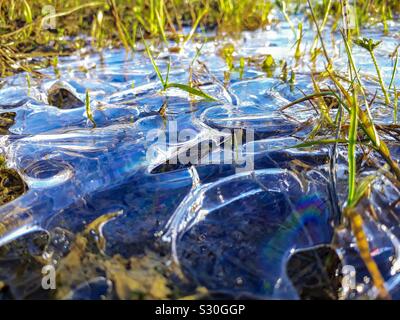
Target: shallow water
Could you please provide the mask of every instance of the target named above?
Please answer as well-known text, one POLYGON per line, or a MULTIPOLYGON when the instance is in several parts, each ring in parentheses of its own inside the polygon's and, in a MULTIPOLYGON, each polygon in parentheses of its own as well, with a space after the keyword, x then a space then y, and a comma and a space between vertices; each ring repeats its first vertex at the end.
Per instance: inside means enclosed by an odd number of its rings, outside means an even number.
MULTIPOLYGON (((298 250, 332 243, 334 230, 340 219, 340 210, 346 198, 347 170, 345 146, 339 148, 337 185, 335 190, 329 189, 330 174, 329 165, 331 150, 329 146, 304 149, 289 148, 300 142, 315 126, 318 114, 304 103, 281 112, 279 108, 313 90, 308 57, 295 63, 292 34, 287 25, 283 23, 273 29, 243 33, 239 40, 210 41, 204 44, 199 58, 193 65, 193 81, 219 101, 211 102, 192 97, 176 88, 161 92, 161 85, 143 50, 131 55, 119 49, 87 54, 83 52, 60 59, 57 77, 53 67, 40 71, 48 77, 41 79, 32 79, 30 88, 23 73, 4 79, 0 93, 0 108, 5 112, 16 112, 15 122, 1 138, 1 148, 9 166, 17 170, 28 186, 28 191, 17 199, 0 207, 0 221, 7 229, 0 239, 0 244, 4 246, 22 241, 28 248, 27 257, 11 246, 0 260, 0 280, 7 284, 11 297, 41 297, 40 266, 24 267, 24 261, 37 257, 57 266, 63 273, 78 234, 83 235, 87 225, 98 218, 112 214, 112 219, 105 219, 93 236, 102 248, 96 254, 106 260, 99 265, 81 262, 89 271, 60 286, 58 297, 93 298, 121 296, 106 264, 119 254, 125 259, 145 259, 150 253, 159 257, 161 267, 180 269, 173 275, 167 273, 165 281, 181 282, 180 296, 192 294, 200 287, 206 288, 211 296, 274 298, 300 298, 299 293, 288 276, 287 267, 288 258, 298 250), (255 170, 247 171, 233 161, 204 163, 192 165, 167 163, 173 156, 201 143, 214 146, 211 154, 219 160, 227 138, 234 129, 254 133, 254 141, 246 140, 230 150, 231 160, 239 155, 251 160, 255 170), (271 54, 277 63, 282 59, 295 66, 296 83, 292 85, 280 79, 281 67, 265 73, 257 62, 244 67, 243 73, 233 70, 227 83, 225 74, 230 70, 218 52, 227 42, 235 45, 235 66, 240 57, 262 59, 265 54, 271 54), (78 99, 62 110, 49 103, 48 95, 56 86, 65 88, 78 99), (90 92, 95 129, 87 117, 84 103, 87 88, 90 92), (176 128, 178 133, 186 130, 192 134, 182 140, 172 140, 176 128), (168 138, 165 146, 153 148, 161 133, 168 138), (35 238, 39 234, 45 244, 38 249, 35 238)), ((365 218, 372 253, 384 276, 392 297, 399 298, 399 191, 388 179, 379 173, 370 196, 377 218, 365 218)), ((348 230, 341 230, 335 238, 334 247, 343 265, 355 266, 357 285, 356 290, 343 289, 343 298, 355 298, 365 294, 374 295, 368 275, 348 230)), ((180 53, 171 53, 161 47, 157 63, 164 74, 171 58, 170 82, 188 83, 190 67, 198 45, 190 41, 180 53)), ((391 36, 383 36, 379 27, 367 29, 362 34, 384 41, 376 53, 386 84, 390 81, 393 61, 387 57, 399 43, 399 25, 391 25, 391 36)), ((345 52, 337 34, 325 33, 328 49, 338 70, 346 70, 345 52)), ((373 64, 362 49, 354 48, 356 61, 362 73, 374 74, 373 64)), ((393 122, 392 110, 384 110, 377 104, 372 113, 377 123, 385 124, 393 122)), ((305 27, 303 50, 310 47, 314 35, 305 27)), ((372 78, 366 85, 372 96, 380 87, 372 78)), ((400 158, 398 144, 388 137, 394 158, 400 158)), ((315 63, 315 70, 324 71, 324 62, 321 55, 315 63)), ((124 272, 135 272, 135 264, 123 265, 124 272)), ((362 175, 378 171, 366 164, 362 175)), ((155 275, 146 269, 143 277, 155 275)), ((400 78, 396 75, 395 84, 400 88, 400 78)), ((154 297, 145 290, 142 297, 154 297)), ((198 155, 204 160, 211 152, 198 155)), ((373 153, 372 160, 382 163, 373 153)))

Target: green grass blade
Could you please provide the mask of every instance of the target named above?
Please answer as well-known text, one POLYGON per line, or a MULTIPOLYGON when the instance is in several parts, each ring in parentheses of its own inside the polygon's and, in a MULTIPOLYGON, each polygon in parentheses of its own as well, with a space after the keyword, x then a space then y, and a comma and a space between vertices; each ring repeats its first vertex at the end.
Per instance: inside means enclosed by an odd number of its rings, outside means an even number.
POLYGON ((169 44, 168 43, 164 30, 164 26, 162 24, 161 18, 159 13, 160 12, 156 11, 156 14, 158 25, 159 30, 161 34, 163 40, 165 44, 169 44))
MULTIPOLYGON (((332 6, 332 0, 328 0, 328 2, 325 9, 325 13, 324 16, 323 21, 320 28, 321 32, 323 31, 328 20, 330 10, 332 6)), ((317 34, 314 38, 314 40, 311 47, 310 52, 314 51, 315 48, 317 44, 318 40, 318 36, 317 34)))
POLYGON ((390 90, 393 84, 395 77, 397 69, 398 59, 398 52, 397 50, 396 58, 392 74, 390 83, 388 89, 390 90))
POLYGON ((334 95, 334 92, 332 91, 322 91, 324 92, 315 93, 308 95, 307 95, 292 102, 284 106, 279 109, 281 111, 283 111, 297 104, 319 97, 330 96, 334 95))
POLYGON ((394 124, 397 124, 398 105, 398 96, 396 86, 394 86, 394 111, 393 115, 394 119, 392 120, 394 120, 394 124))
POLYGON ((356 148, 357 138, 358 118, 357 113, 358 105, 357 98, 354 94, 353 99, 353 105, 350 110, 350 124, 348 138, 349 142, 348 143, 348 165, 349 169, 348 186, 348 197, 347 201, 350 206, 353 202, 355 198, 356 190, 356 148))
POLYGON ((208 8, 206 7, 199 15, 194 23, 190 32, 186 38, 185 39, 183 44, 186 44, 193 36, 199 24, 202 19, 208 12, 208 8))
POLYGON ((199 57, 202 49, 205 43, 206 42, 203 42, 200 47, 201 48, 196 48, 196 53, 193 59, 192 60, 190 65, 193 66, 196 61, 199 57))
POLYGON ((111 9, 120 39, 124 46, 127 51, 130 49, 130 42, 128 39, 126 29, 122 22, 118 12, 118 9, 115 0, 108 0, 108 3, 111 9))
POLYGON ((295 38, 297 38, 297 34, 294 25, 291 20, 288 14, 287 13, 286 6, 286 2, 282 0, 276 0, 275 3, 278 8, 281 12, 287 22, 293 33, 295 38))
POLYGON ((217 101, 219 100, 211 96, 204 92, 199 89, 194 88, 187 85, 176 83, 171 83, 167 84, 166 88, 170 88, 173 87, 181 89, 181 90, 210 101, 217 101))
POLYGON ((366 113, 367 117, 363 120, 365 120, 369 123, 365 123, 365 128, 369 131, 369 135, 373 141, 374 144, 379 147, 380 143, 380 139, 374 124, 372 120, 372 117, 370 112, 369 105, 364 88, 364 87, 354 61, 351 49, 348 42, 345 34, 341 31, 341 33, 345 46, 346 51, 347 53, 348 59, 352 69, 354 70, 355 76, 360 87, 361 92, 363 96, 366 110, 366 113))
POLYGON ((325 46, 324 40, 321 33, 321 30, 318 24, 314 11, 312 4, 310 0, 307 0, 308 6, 310 10, 311 16, 317 31, 317 34, 320 40, 323 52, 329 67, 332 66, 332 62, 327 52, 327 50, 325 46))
POLYGON ((296 145, 284 148, 284 149, 301 148, 305 148, 317 145, 326 145, 338 143, 348 143, 348 140, 344 139, 319 139, 321 140, 317 140, 309 141, 297 144, 296 145))
POLYGON ((96 124, 94 120, 92 110, 91 112, 90 101, 89 90, 86 90, 86 97, 85 101, 86 111, 87 118, 92 122, 94 129, 96 126, 96 124))
POLYGON ((166 83, 163 78, 161 73, 154 59, 150 49, 148 45, 144 39, 142 34, 142 38, 145 48, 146 52, 157 75, 164 88, 165 90, 166 88, 166 83))
POLYGON ((167 72, 165 80, 164 85, 166 88, 168 85, 169 77, 171 65, 171 60, 170 58, 167 66, 167 72))
POLYGON ((24 14, 26 22, 27 23, 29 24, 33 22, 33 20, 32 11, 30 6, 26 0, 23 1, 24 9, 24 14))
POLYGON ((350 205, 350 207, 353 207, 357 205, 358 203, 362 198, 371 184, 376 178, 376 176, 372 175, 366 177, 360 182, 355 191, 355 193, 353 201, 350 205))

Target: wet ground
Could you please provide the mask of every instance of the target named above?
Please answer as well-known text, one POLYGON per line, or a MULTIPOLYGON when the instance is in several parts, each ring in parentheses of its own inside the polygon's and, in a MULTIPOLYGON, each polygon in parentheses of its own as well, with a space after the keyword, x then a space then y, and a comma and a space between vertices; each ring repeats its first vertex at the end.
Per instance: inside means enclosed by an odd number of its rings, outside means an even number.
MULTIPOLYGON (((6 189, 11 178, 19 188, 0 208, 0 298, 64 298, 87 299, 112 298, 291 298, 347 298, 374 297, 370 279, 349 231, 337 228, 346 196, 347 174, 346 145, 339 146, 337 161, 337 182, 332 186, 332 146, 316 146, 309 148, 292 148, 311 132, 320 116, 310 104, 300 104, 282 111, 283 106, 314 91, 310 71, 324 71, 324 61, 321 55, 311 64, 308 54, 296 62, 293 34, 286 24, 282 23, 268 30, 245 32, 237 39, 210 40, 204 43, 199 58, 193 61, 200 43, 191 41, 178 53, 160 46, 153 50, 163 75, 171 58, 170 81, 187 84, 189 80, 219 101, 206 101, 175 88, 162 92, 162 87, 141 43, 137 53, 127 54, 123 49, 105 50, 100 54, 82 52, 60 59, 58 66, 42 70, 44 79, 29 78, 23 73, 2 80, 0 99, 1 150, 7 164, 1 186, 6 189), (170 159, 202 144, 210 147, 201 149, 196 159, 218 159, 187 164, 181 160, 174 164, 170 159), (54 264, 57 276, 57 290, 42 290, 42 268, 54 264), (90 92, 90 107, 96 126, 87 118, 85 91, 90 92), (243 163, 234 162, 238 155, 250 161, 255 170, 245 170, 243 163), (267 55, 271 55, 275 63, 263 69, 261 65, 267 55), (242 132, 241 141, 229 141, 232 132, 242 132), (188 132, 182 139, 172 139, 173 133, 188 132), (164 146, 154 144, 164 135, 167 139, 164 146), (227 149, 232 161, 222 161, 227 149), (244 139, 248 132, 253 132, 253 140, 244 139), (246 58, 244 67, 240 67, 240 57, 246 58), (294 83, 290 81, 292 67, 295 73, 294 83), (342 281, 350 275, 352 281, 342 281), (283 60, 288 66, 286 74, 283 60)), ((365 158, 360 149, 358 161, 361 176, 376 175, 369 199, 361 203, 372 253, 380 268, 392 297, 400 299, 399 256, 399 188, 378 170, 384 163, 374 152, 365 158)), ((399 26, 392 25, 390 36, 383 36, 381 28, 375 27, 363 31, 363 35, 384 41, 375 52, 386 82, 390 83, 393 61, 389 56, 399 43, 399 26)), ((362 74, 369 75, 366 85, 372 98, 379 86, 367 52, 355 47, 354 54, 362 74)), ((326 31, 326 44, 337 69, 345 71, 347 62, 340 35, 326 31)), ((393 110, 382 106, 379 95, 372 111, 377 124, 393 124, 393 110)), ((384 135, 395 159, 400 157, 399 143, 390 135, 384 135)), ((314 38, 306 23, 302 51, 308 52, 314 38)), ((395 84, 400 88, 400 78, 396 75, 395 84)))

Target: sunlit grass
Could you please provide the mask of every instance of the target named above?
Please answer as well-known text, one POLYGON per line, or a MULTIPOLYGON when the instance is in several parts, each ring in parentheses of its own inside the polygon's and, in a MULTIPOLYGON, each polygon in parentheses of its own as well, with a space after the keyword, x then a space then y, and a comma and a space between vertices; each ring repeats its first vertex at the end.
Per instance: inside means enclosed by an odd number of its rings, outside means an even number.
MULTIPOLYGON (((370 111, 370 106, 373 102, 368 101, 365 87, 352 53, 351 40, 353 33, 357 34, 358 30, 353 31, 349 26, 349 20, 348 5, 346 0, 341 1, 341 10, 343 17, 343 24, 345 28, 340 30, 348 61, 348 70, 347 79, 340 79, 332 64, 332 60, 327 51, 321 32, 321 26, 318 21, 317 15, 311 1, 307 0, 311 15, 326 62, 326 72, 335 87, 322 93, 312 75, 315 92, 289 104, 281 109, 282 111, 299 103, 318 99, 323 120, 329 120, 326 116, 326 105, 321 97, 332 95, 347 113, 348 126, 341 126, 337 121, 333 122, 338 125, 338 129, 332 131, 332 135, 336 130, 336 138, 339 130, 346 130, 341 134, 347 136, 347 141, 339 138, 308 140, 294 147, 307 147, 316 145, 335 144, 347 144, 348 177, 348 187, 347 200, 343 207, 344 221, 348 220, 361 256, 369 272, 380 297, 388 299, 389 295, 385 287, 385 282, 376 263, 372 257, 367 237, 364 228, 362 213, 358 211, 357 204, 364 197, 374 178, 360 180, 357 176, 357 150, 359 146, 365 146, 377 151, 389 166, 396 179, 400 182, 400 171, 397 161, 393 159, 386 144, 380 137, 370 111), (350 87, 344 87, 343 80, 345 80, 350 87), (362 134, 359 129, 365 134, 365 138, 361 141, 362 134)), ((366 39, 358 39, 353 42, 367 50, 375 68, 381 90, 385 98, 385 106, 389 108, 391 103, 387 87, 383 80, 380 69, 374 54, 374 50, 381 43, 366 39)), ((394 89, 395 104, 394 109, 394 121, 397 121, 397 93, 394 89)), ((390 89, 393 83, 397 62, 397 57, 392 75, 392 79, 388 87, 390 89)), ((314 130, 308 139, 315 136, 314 130)), ((334 123, 327 121, 330 125, 334 123)))
POLYGON ((86 115, 88 119, 93 125, 94 129, 96 127, 96 123, 93 117, 93 113, 91 109, 90 99, 89 90, 86 91, 85 105, 86 115))
MULTIPOLYGON (((41 67, 28 61, 32 52, 39 53, 47 43, 53 43, 53 51, 47 51, 45 55, 62 55, 73 51, 81 47, 80 37, 85 34, 91 36, 98 49, 111 45, 121 45, 128 50, 134 50, 142 29, 146 37, 158 38, 164 42, 175 41, 179 44, 187 42, 195 36, 199 28, 213 27, 218 35, 256 29, 272 23, 278 19, 277 10, 281 11, 291 27, 296 40, 300 39, 301 33, 297 32, 291 16, 295 11, 303 10, 307 14, 304 0, 206 0, 202 1, 164 0, 102 0, 89 2, 82 0, 49 1, 43 0, 2 0, 0 4, 0 75, 4 76, 19 71, 31 71, 41 67), (54 19, 57 29, 43 28, 54 19), (49 13, 41 10, 47 6, 53 6, 54 12, 49 13), (188 33, 183 29, 188 20, 192 23, 188 33), (65 37, 73 37, 66 44, 65 37)), ((387 23, 395 14, 400 12, 400 2, 395 0, 379 0, 375 1, 357 0, 356 25, 370 21, 381 21, 388 28, 387 23)), ((340 16, 340 9, 337 2, 326 0, 321 4, 316 4, 315 17, 321 21, 320 32, 324 31, 329 20, 331 27, 337 29, 340 16)), ((316 40, 310 48, 315 50, 316 40)))
POLYGON ((206 93, 200 89, 192 87, 189 82, 189 85, 180 83, 173 83, 169 82, 169 77, 171 65, 171 61, 168 62, 166 77, 164 78, 157 64, 147 43, 143 40, 146 50, 146 52, 157 75, 163 87, 164 91, 170 88, 177 88, 190 94, 208 100, 213 101, 217 101, 217 99, 206 93))
MULTIPOLYGON (((286 21, 294 36, 295 60, 301 60, 307 55, 302 51, 303 33, 303 23, 299 23, 296 28, 292 15, 301 10, 312 22, 316 33, 309 49, 313 59, 322 53, 326 63, 324 72, 318 78, 311 72, 311 77, 314 93, 305 96, 281 108, 281 112, 300 103, 315 101, 319 115, 316 125, 305 141, 294 147, 301 148, 323 145, 345 145, 347 149, 348 172, 347 181, 347 200, 342 209, 344 217, 350 225, 361 255, 381 296, 388 297, 382 276, 372 257, 364 228, 362 213, 358 211, 357 206, 376 177, 358 178, 357 153, 361 146, 376 151, 387 164, 394 178, 400 181, 400 169, 396 160, 392 158, 389 148, 380 136, 370 110, 373 102, 369 101, 364 84, 365 80, 360 73, 353 55, 353 43, 367 50, 374 66, 380 89, 378 99, 383 95, 385 108, 393 108, 393 123, 397 125, 398 93, 395 83, 398 61, 398 46, 394 54, 394 63, 390 83, 385 84, 374 51, 381 44, 370 39, 360 38, 360 26, 369 23, 376 25, 380 23, 382 35, 390 33, 388 21, 400 12, 400 0, 358 0, 356 7, 352 7, 352 15, 355 25, 350 29, 350 7, 347 0, 336 1, 326 0, 318 2, 307 0, 296 1, 228 0, 185 1, 181 0, 102 0, 89 2, 82 0, 51 1, 31 0, 0 0, 0 75, 4 77, 20 71, 27 71, 28 90, 30 90, 32 76, 41 76, 38 70, 47 64, 32 57, 42 57, 54 70, 55 76, 60 77, 57 65, 59 56, 69 54, 83 47, 90 37, 91 49, 100 51, 109 46, 123 47, 127 51, 136 51, 138 40, 143 42, 147 55, 162 86, 162 92, 172 88, 178 89, 198 98, 213 101, 218 100, 192 84, 190 69, 188 83, 175 83, 170 81, 171 59, 168 63, 166 75, 162 74, 148 44, 149 39, 166 49, 176 48, 178 53, 188 42, 196 41, 200 29, 214 29, 217 37, 233 36, 238 32, 260 28, 281 20, 273 14, 279 13, 286 21), (327 50, 322 32, 340 31, 348 63, 347 74, 342 76, 334 68, 333 58, 327 50), (336 100, 338 105, 337 114, 325 101, 326 96, 336 100), (54 12, 47 16, 41 11, 45 5, 54 5, 54 12), (329 89, 322 88, 319 81, 324 78, 331 82, 329 89), (42 28, 53 19, 57 23, 54 30, 42 28), (321 128, 331 133, 332 137, 319 138, 321 128), (49 43, 53 49, 48 50, 49 43)), ((260 66, 270 77, 278 65, 282 68, 281 80, 294 86, 296 75, 292 69, 288 80, 288 65, 286 61, 277 63, 272 55, 266 53, 260 66)), ((228 84, 231 72, 237 69, 243 78, 246 58, 240 57, 239 66, 235 65, 233 45, 228 44, 220 51, 229 69, 226 74, 228 84)), ((96 127, 90 103, 90 96, 87 90, 85 103, 87 119, 96 127)), ((191 67, 201 54, 201 47, 194 57, 191 67)), ((159 112, 166 115, 167 107, 166 103, 159 112)))

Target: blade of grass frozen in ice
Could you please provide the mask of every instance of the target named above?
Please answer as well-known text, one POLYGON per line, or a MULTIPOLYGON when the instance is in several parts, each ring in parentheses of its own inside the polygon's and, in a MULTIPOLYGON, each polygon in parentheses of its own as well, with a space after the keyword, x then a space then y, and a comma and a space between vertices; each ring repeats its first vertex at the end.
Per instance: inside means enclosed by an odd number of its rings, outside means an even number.
POLYGON ((163 82, 167 85, 168 85, 169 79, 170 70, 171 66, 171 59, 169 59, 169 61, 167 65, 167 70, 166 77, 164 81, 166 82, 163 82))
POLYGON ((166 87, 167 88, 172 88, 172 87, 181 89, 183 91, 187 92, 191 94, 205 99, 211 101, 217 101, 218 99, 206 93, 201 90, 195 88, 188 85, 177 83, 168 83, 166 87))
POLYGON ((177 88, 183 91, 187 92, 191 94, 205 99, 211 101, 216 101, 219 100, 215 98, 199 89, 197 89, 188 85, 177 83, 168 83, 169 79, 170 67, 171 63, 168 64, 167 75, 165 81, 151 53, 150 49, 147 44, 145 40, 143 39, 144 44, 146 49, 146 51, 150 59, 154 69, 157 75, 163 86, 164 91, 165 90, 169 88, 177 88))
POLYGON ((190 66, 192 66, 193 68, 193 66, 196 61, 200 56, 201 51, 204 46, 205 42, 203 42, 200 47, 201 48, 196 48, 196 53, 191 62, 190 66))
POLYGON ((370 175, 362 179, 362 180, 357 186, 354 195, 353 202, 353 206, 357 205, 359 202, 364 196, 368 189, 372 183, 377 177, 376 175, 370 175))
POLYGON ((348 166, 349 170, 348 185, 348 197, 347 199, 348 205, 352 205, 354 199, 356 187, 356 170, 357 172, 356 163, 356 152, 357 136, 358 120, 357 111, 359 107, 356 95, 356 90, 354 90, 353 100, 353 104, 350 109, 350 124, 348 136, 348 166))
POLYGON ((378 293, 381 299, 390 299, 390 296, 385 286, 385 281, 379 269, 377 264, 373 258, 371 252, 368 240, 364 230, 364 222, 362 216, 355 208, 347 206, 344 210, 345 215, 350 219, 352 232, 356 240, 357 245, 359 253, 367 268, 369 273, 372 278, 374 286, 378 289, 378 293))
POLYGON ((348 140, 344 139, 319 139, 321 140, 316 140, 303 142, 289 147, 285 147, 284 149, 295 148, 305 148, 318 145, 328 145, 338 143, 348 143, 348 140))
POLYGON ((280 108, 280 111, 283 111, 295 105, 312 99, 315 98, 327 96, 332 96, 334 92, 328 91, 322 91, 324 92, 310 94, 296 100, 280 108))
POLYGON ((89 90, 86 90, 86 97, 85 102, 86 112, 87 118, 92 122, 94 129, 96 126, 96 122, 94 121, 93 114, 91 110, 90 103, 90 99, 89 90))

